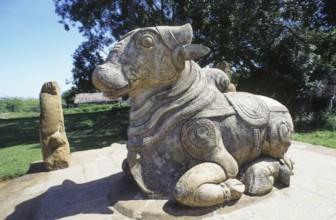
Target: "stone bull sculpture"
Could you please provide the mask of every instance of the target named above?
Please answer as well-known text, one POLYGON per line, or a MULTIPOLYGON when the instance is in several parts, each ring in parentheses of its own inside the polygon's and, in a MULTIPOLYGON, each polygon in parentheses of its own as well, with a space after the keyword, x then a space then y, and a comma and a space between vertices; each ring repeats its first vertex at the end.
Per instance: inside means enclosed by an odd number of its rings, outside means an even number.
POLYGON ((123 166, 124 171, 133 177, 143 192, 151 198, 163 198, 174 199, 187 206, 203 207, 216 205, 239 198, 244 192, 251 195, 262 195, 270 191, 276 182, 289 186, 289 179, 293 168, 291 160, 284 155, 290 146, 293 127, 292 120, 286 108, 276 101, 266 97, 240 92, 225 93, 230 83, 226 75, 219 69, 202 69, 193 60, 207 54, 210 50, 205 46, 191 44, 192 36, 192 27, 188 24, 183 26, 173 27, 163 26, 138 29, 131 31, 113 46, 104 64, 97 66, 93 74, 93 84, 108 97, 117 98, 129 92, 131 100, 130 121, 127 146, 128 154, 123 166))

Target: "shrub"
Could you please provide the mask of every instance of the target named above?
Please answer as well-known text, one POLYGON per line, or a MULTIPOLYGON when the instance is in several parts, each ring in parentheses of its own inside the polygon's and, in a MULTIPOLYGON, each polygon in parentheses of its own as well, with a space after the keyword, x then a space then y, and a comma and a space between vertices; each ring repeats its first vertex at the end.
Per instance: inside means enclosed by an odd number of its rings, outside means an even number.
POLYGON ((321 117, 322 119, 325 123, 324 127, 325 129, 335 131, 336 129, 336 110, 332 111, 325 111, 321 112, 321 117))
POLYGON ((28 112, 38 112, 40 111, 39 100, 37 99, 30 98, 26 99, 17 97, 1 97, 0 100, 0 112, 5 113, 9 113, 28 112))
POLYGON ((322 111, 317 113, 315 112, 307 114, 298 115, 293 121, 294 121, 294 126, 295 130, 304 132, 308 131, 317 130, 326 130, 335 131, 336 129, 336 111, 334 110, 332 111, 322 111))

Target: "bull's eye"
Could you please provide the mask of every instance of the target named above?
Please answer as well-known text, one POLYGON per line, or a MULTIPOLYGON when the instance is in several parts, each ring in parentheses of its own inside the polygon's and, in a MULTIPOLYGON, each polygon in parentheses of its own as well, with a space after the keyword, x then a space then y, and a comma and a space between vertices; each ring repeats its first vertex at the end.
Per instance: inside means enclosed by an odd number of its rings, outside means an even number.
POLYGON ((143 36, 141 41, 141 45, 146 48, 149 48, 153 46, 154 40, 152 36, 147 34, 143 36))

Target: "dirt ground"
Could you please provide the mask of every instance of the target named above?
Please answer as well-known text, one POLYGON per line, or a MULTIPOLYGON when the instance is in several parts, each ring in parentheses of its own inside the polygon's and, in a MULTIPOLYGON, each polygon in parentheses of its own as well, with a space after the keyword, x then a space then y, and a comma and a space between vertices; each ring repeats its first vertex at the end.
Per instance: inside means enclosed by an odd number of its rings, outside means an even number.
POLYGON ((0 189, 4 187, 9 181, 10 180, 0 180, 0 189))

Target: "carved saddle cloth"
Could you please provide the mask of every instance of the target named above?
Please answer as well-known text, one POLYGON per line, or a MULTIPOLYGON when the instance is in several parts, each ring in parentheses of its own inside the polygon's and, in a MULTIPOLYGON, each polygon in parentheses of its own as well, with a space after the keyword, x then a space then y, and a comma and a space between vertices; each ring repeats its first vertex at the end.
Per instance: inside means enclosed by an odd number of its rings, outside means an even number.
POLYGON ((267 105, 262 99, 255 95, 247 93, 241 92, 237 92, 233 93, 228 93, 224 94, 224 95, 237 113, 245 123, 246 125, 250 127, 259 128, 267 125, 270 119, 270 113, 269 109, 267 105))

